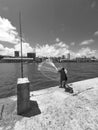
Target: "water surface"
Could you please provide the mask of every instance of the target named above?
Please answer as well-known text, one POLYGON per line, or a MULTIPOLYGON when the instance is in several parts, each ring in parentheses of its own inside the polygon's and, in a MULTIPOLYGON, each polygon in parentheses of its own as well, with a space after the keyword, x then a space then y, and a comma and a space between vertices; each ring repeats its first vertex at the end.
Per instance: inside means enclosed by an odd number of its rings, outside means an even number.
MULTIPOLYGON (((9 96, 14 95, 17 93, 17 78, 21 77, 20 72, 20 63, 0 63, 0 98, 9 96)), ((69 83, 82 80, 91 78, 98 77, 98 62, 93 62, 91 63, 62 63, 62 65, 67 68, 68 72, 68 81, 69 83)), ((54 81, 48 78, 43 76, 38 70, 38 65, 35 63, 31 63, 27 64, 24 64, 24 77, 28 77, 30 81, 30 90, 32 91, 47 88, 52 87, 58 85, 59 85, 59 81, 54 81)), ((59 66, 61 63, 56 63, 56 66, 59 66)))

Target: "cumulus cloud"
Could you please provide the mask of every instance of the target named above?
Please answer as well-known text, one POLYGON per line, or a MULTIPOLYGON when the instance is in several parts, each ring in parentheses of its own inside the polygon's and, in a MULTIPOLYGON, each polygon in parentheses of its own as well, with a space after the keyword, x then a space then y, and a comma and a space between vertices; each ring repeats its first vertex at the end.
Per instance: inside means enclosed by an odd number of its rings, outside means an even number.
MULTIPOLYGON (((47 44, 43 45, 41 45, 37 44, 35 48, 33 48, 31 47, 29 43, 23 43, 23 55, 26 56, 27 56, 27 53, 30 52, 34 52, 34 49, 36 50, 36 55, 40 57, 46 56, 49 57, 58 57, 63 55, 67 56, 68 52, 69 54, 70 52, 71 58, 80 57, 84 57, 84 56, 88 57, 95 56, 96 52, 96 50, 93 50, 88 47, 84 48, 81 48, 78 52, 74 52, 68 48, 70 47, 64 43, 59 42, 61 43, 56 43, 52 45, 47 44)), ((15 45, 14 48, 12 48, 4 47, 1 43, 0 45, 0 55, 7 55, 12 56, 14 55, 14 51, 19 51, 20 53, 20 44, 15 45)))
MULTIPOLYGON (((0 54, 3 55, 11 55, 13 56, 15 50, 19 51, 20 52, 19 36, 17 30, 16 32, 16 27, 13 26, 9 20, 4 18, 0 17, 0 41, 7 42, 12 43, 10 44, 15 44, 14 48, 12 48, 4 47, 1 43, 0 46, 0 54)), ((38 45, 36 46, 36 50, 37 56, 60 56, 65 54, 69 52, 68 47, 69 49, 69 46, 63 42, 59 40, 61 39, 57 38, 56 39, 56 43, 52 45, 48 45, 48 44, 42 46, 38 45)), ((23 51, 23 55, 26 56, 28 52, 33 52, 34 50, 35 49, 31 47, 29 43, 23 42, 22 47, 23 51)))
POLYGON ((96 50, 93 50, 88 47, 84 48, 82 48, 77 52, 79 53, 76 53, 75 57, 84 57, 84 56, 88 57, 95 56, 96 50))
POLYGON ((13 56, 14 54, 14 48, 12 48, 4 47, 1 43, 0 46, 0 55, 2 55, 13 56))
POLYGON ((55 51, 54 47, 51 45, 50 46, 47 44, 42 46, 38 45, 36 47, 36 52, 37 56, 41 56, 39 57, 44 56, 48 56, 48 57, 52 55, 53 53, 53 57, 54 56, 56 52, 55 51))
POLYGON ((74 46, 75 44, 75 42, 70 43, 71 46, 74 46))
POLYGON ((56 38, 56 42, 60 42, 60 39, 58 38, 56 38))
POLYGON ((4 47, 1 43, 0 45, 0 50, 1 52, 4 48, 4 47))
POLYGON ((91 8, 94 8, 96 5, 96 1, 92 1, 91 6, 91 8))
POLYGON ((2 18, 0 15, 0 41, 8 42, 13 44, 17 44, 19 41, 19 37, 15 27, 14 27, 8 19, 2 18))
POLYGON ((56 43, 53 45, 54 47, 59 49, 60 48, 64 48, 68 49, 70 47, 68 45, 61 41, 62 42, 56 43))
POLYGON ((4 11, 8 11, 8 7, 6 6, 5 6, 1 9, 4 11))
POLYGON ((98 36, 98 31, 97 31, 93 34, 96 36, 98 36))
MULTIPOLYGON (((21 52, 21 49, 20 44, 15 45, 14 48, 12 48, 4 47, 1 43, 0 46, 0 55, 14 56, 14 51, 18 51, 21 52)), ((27 56, 27 53, 30 52, 34 52, 34 48, 31 47, 29 43, 24 43, 22 44, 23 56, 27 56)))
POLYGON ((83 45, 89 45, 95 41, 92 39, 89 40, 86 40, 80 43, 81 47, 83 45))
POLYGON ((39 57, 43 56, 54 57, 62 56, 63 55, 67 55, 65 54, 69 53, 69 46, 66 44, 62 42, 58 42, 60 43, 56 43, 52 45, 48 45, 48 44, 42 46, 38 45, 36 46, 36 50, 37 56, 41 56, 39 57))
MULTIPOLYGON (((28 51, 29 52, 33 52, 34 50, 35 49, 31 47, 29 43, 24 43, 23 42, 22 47, 23 56, 27 56, 28 51)), ((21 51, 21 47, 20 44, 18 44, 14 46, 14 50, 17 51, 21 52, 19 51, 21 51)))
MULTIPOLYGON (((28 52, 34 52, 34 48, 36 51, 36 55, 40 57, 44 56, 51 57, 58 57, 64 55, 66 56, 69 52, 70 53, 72 57, 79 56, 85 56, 83 55, 87 56, 94 55, 96 51, 97 50, 92 50, 89 48, 84 48, 80 49, 78 53, 76 53, 70 50, 68 45, 62 41, 58 38, 56 38, 56 43, 51 45, 47 44, 43 45, 38 45, 40 44, 36 45, 36 47, 35 48, 31 47, 31 45, 29 43, 23 42, 22 46, 23 50, 23 55, 26 56, 28 52)), ((14 51, 19 51, 19 53, 21 49, 19 42, 20 41, 19 38, 18 32, 16 31, 16 27, 14 27, 8 19, 2 18, 0 16, 0 41, 7 42, 12 43, 10 44, 15 44, 13 48, 4 47, 1 43, 0 46, 0 55, 5 55, 12 56, 14 55, 14 51)), ((90 44, 95 41, 92 39, 84 41, 79 45, 86 45, 90 44)), ((73 41, 70 45, 74 46, 75 44, 73 41)), ((94 33, 97 34, 97 32, 94 33)))

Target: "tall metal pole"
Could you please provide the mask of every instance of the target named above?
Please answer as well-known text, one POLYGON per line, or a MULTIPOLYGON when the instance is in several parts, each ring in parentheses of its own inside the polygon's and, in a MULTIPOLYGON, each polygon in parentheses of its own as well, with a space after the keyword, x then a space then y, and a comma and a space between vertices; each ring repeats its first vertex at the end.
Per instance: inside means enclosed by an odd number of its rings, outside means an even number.
POLYGON ((23 78, 23 61, 22 48, 22 33, 21 20, 21 12, 19 12, 19 19, 20 31, 20 41, 21 47, 20 45, 21 49, 21 78, 23 78))

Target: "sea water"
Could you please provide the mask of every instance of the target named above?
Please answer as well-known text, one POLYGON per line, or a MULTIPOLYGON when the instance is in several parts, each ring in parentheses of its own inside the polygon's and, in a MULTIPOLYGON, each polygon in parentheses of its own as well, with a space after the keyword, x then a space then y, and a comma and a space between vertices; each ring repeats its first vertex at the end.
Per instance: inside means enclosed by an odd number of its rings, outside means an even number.
MULTIPOLYGON (((20 63, 0 63, 0 98, 4 97, 13 96, 11 95, 16 95, 17 91, 17 79, 21 77, 21 69, 20 71, 21 66, 20 63)), ((92 78, 98 77, 98 62, 93 62, 79 63, 72 62, 68 63, 55 63, 55 64, 57 67, 60 66, 66 67, 68 72, 68 81, 69 83, 78 81, 87 79, 92 78)), ((55 81, 48 78, 49 77, 44 77, 40 71, 38 71, 38 64, 36 63, 28 63, 23 65, 24 77, 28 77, 28 78, 30 82, 30 90, 33 91, 37 90, 44 89, 51 87, 53 87, 59 85, 59 81, 55 81)))

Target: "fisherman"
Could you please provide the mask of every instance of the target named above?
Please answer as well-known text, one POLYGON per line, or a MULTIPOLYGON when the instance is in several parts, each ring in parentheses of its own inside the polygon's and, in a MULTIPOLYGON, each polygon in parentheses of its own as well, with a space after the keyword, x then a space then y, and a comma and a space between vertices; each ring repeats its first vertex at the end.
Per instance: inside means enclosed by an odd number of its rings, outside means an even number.
POLYGON ((67 84, 68 77, 67 76, 67 71, 66 68, 65 70, 63 66, 60 70, 59 68, 58 71, 60 74, 60 88, 65 88, 65 91, 68 92, 73 93, 73 89, 68 85, 67 84))
POLYGON ((66 75, 65 71, 63 67, 57 71, 60 73, 60 88, 65 88, 65 85, 67 81, 67 73, 66 75))

